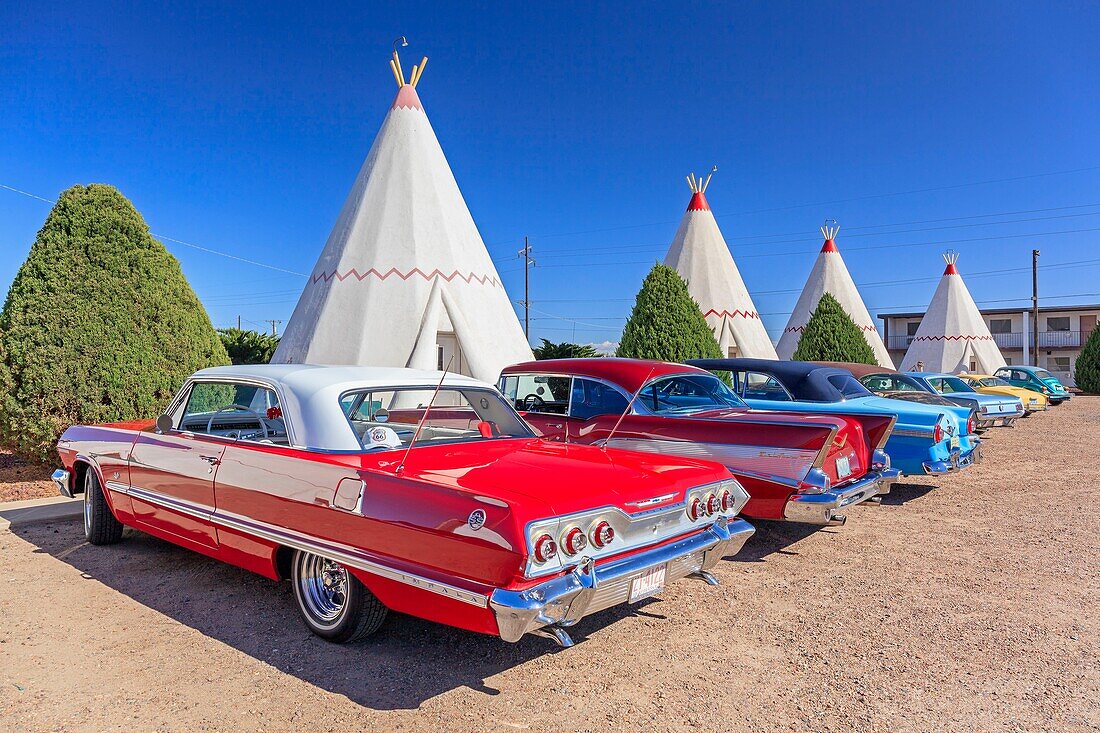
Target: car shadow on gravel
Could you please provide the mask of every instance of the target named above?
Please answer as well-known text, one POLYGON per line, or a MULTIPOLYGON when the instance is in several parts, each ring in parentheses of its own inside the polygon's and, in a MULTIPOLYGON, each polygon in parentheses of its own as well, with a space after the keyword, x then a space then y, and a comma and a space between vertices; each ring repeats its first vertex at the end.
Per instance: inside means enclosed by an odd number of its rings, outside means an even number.
MULTIPOLYGON (((531 635, 515 644, 392 612, 379 632, 365 642, 344 646, 327 643, 311 634, 300 621, 288 583, 278 583, 128 528, 120 545, 99 547, 85 544, 80 522, 70 522, 11 528, 12 532, 37 548, 33 552, 49 554, 79 570, 86 579, 99 582, 160 613, 301 680, 346 697, 360 705, 377 710, 417 709, 424 701, 461 686, 493 696, 501 692, 485 684, 484 679, 544 655, 563 651, 549 638, 531 635)), ((661 618, 658 598, 631 606, 618 606, 587 618, 569 631, 575 642, 582 643, 586 636, 631 615, 661 618)), ((118 619, 123 626, 134 622, 129 619, 118 619)))
POLYGON ((924 484, 896 483, 892 485, 889 493, 881 497, 881 504, 888 506, 899 506, 920 498, 937 488, 935 485, 924 484))
POLYGON ((727 556, 725 560, 737 562, 761 562, 767 557, 773 554, 798 555, 799 551, 790 549, 792 545, 818 532, 835 533, 837 528, 802 523, 753 519, 751 521, 756 530, 755 534, 751 537, 742 550, 735 555, 727 556))

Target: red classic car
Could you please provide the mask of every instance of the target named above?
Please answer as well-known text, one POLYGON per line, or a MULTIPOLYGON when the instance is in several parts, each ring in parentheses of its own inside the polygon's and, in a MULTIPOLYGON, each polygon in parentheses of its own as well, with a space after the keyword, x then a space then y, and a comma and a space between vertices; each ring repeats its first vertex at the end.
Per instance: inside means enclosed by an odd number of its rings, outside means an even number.
POLYGON ((566 628, 596 610, 658 594, 667 582, 693 574, 713 583, 709 569, 722 557, 738 552, 754 529, 737 515, 749 497, 727 470, 712 462, 541 441, 493 387, 463 376, 399 369, 266 365, 214 368, 195 373, 158 420, 69 428, 57 446, 64 466, 53 477, 63 495, 84 494, 85 535, 93 545, 120 541, 124 524, 273 579, 290 578, 301 616, 312 631, 333 642, 353 641, 377 630, 389 609, 514 641, 536 630, 570 646, 566 628))
POLYGON ((505 368, 497 387, 543 437, 563 442, 601 445, 716 460, 727 466, 747 489, 751 497, 742 513, 750 517, 835 525, 846 521, 840 510, 886 492, 898 474, 882 449, 895 423, 890 417, 862 415, 809 415, 751 410, 718 376, 691 366, 644 360, 600 358, 535 361, 505 368))

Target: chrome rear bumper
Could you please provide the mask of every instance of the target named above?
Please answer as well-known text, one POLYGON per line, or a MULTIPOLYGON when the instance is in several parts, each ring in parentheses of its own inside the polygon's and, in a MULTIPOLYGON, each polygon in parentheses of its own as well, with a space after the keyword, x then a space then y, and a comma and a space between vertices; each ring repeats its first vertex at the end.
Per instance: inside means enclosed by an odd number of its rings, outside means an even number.
POLYGON ((564 629, 575 624, 586 616, 616 605, 628 602, 633 581, 655 568, 664 566, 666 583, 695 573, 711 583, 713 579, 708 572, 722 557, 738 552, 756 530, 743 519, 720 520, 705 530, 665 545, 598 566, 591 559, 579 564, 570 572, 521 591, 497 589, 491 593, 489 604, 496 618, 499 634, 504 641, 516 642, 526 634, 544 629, 565 647, 573 644, 564 629))
POLYGON ((953 449, 948 461, 928 461, 923 463, 925 473, 929 475, 942 474, 958 470, 980 462, 983 457, 981 444, 980 443, 964 455, 958 448, 953 449))
POLYGON ((864 477, 854 482, 818 493, 796 493, 788 501, 784 510, 784 520, 830 526, 841 525, 846 521, 846 517, 838 513, 840 509, 860 503, 878 495, 889 493, 890 487, 900 476, 900 470, 891 468, 868 472, 864 477))

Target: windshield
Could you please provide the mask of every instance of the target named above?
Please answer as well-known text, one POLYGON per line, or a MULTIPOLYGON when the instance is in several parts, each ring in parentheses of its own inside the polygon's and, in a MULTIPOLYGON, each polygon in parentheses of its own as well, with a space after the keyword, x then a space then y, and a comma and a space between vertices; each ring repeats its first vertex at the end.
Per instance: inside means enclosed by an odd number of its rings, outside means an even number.
POLYGON ((638 402, 645 405, 649 410, 657 414, 686 414, 716 409, 747 408, 746 404, 718 377, 708 374, 686 374, 657 379, 643 389, 638 396, 638 402))
POLYGON ((1002 379, 997 377, 990 377, 979 380, 979 382, 982 386, 989 387, 1007 387, 1011 386, 1009 383, 1002 379))
POLYGON ((407 388, 351 391, 341 396, 341 405, 364 450, 375 451, 404 449, 410 446, 417 427, 427 411, 427 416, 415 441, 416 446, 489 440, 503 438, 530 438, 535 436, 530 428, 496 391, 479 388, 442 388, 437 394, 434 388, 407 388))

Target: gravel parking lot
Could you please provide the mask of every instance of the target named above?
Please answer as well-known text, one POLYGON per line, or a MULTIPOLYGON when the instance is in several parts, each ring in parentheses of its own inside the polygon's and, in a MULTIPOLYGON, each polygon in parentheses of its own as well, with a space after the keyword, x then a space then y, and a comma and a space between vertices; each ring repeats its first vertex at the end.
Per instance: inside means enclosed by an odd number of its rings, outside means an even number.
POLYGON ((1100 458, 1100 398, 1079 397, 1063 406, 986 435, 986 462, 959 475, 898 486, 881 504, 856 507, 845 527, 817 530, 763 521, 744 552, 718 566, 719 589, 692 580, 673 584, 661 598, 630 609, 614 609, 582 622, 574 649, 562 650, 535 636, 514 645, 401 616, 392 616, 376 638, 354 647, 331 646, 311 636, 297 618, 288 588, 134 532, 113 548, 85 546, 79 522, 18 528, 0 536, 0 729, 15 731, 129 731, 588 730, 1009 731, 1100 730, 1100 495, 1093 483, 1100 458))

